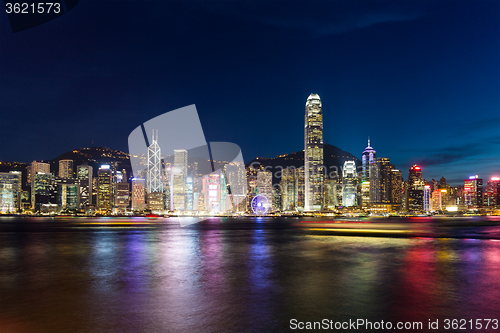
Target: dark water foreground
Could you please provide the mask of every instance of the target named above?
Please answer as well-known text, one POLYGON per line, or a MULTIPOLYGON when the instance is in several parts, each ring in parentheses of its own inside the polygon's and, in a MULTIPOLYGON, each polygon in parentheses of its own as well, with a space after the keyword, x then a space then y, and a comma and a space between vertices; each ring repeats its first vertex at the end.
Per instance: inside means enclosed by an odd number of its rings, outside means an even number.
MULTIPOLYGON (((495 332, 493 321, 485 331, 486 319, 500 319, 500 218, 358 220, 359 227, 349 221, 329 224, 301 223, 301 219, 257 218, 226 219, 214 218, 181 229, 176 218, 151 220, 139 218, 27 218, 0 217, 0 332, 292 332, 291 319, 296 323, 327 320, 341 323, 361 319, 373 322, 423 322, 422 329, 405 331, 428 331, 428 322, 438 320, 439 329, 432 332, 495 332), (446 319, 463 319, 467 324, 460 329, 446 329, 446 319)), ((362 325, 357 331, 368 331, 362 325)))

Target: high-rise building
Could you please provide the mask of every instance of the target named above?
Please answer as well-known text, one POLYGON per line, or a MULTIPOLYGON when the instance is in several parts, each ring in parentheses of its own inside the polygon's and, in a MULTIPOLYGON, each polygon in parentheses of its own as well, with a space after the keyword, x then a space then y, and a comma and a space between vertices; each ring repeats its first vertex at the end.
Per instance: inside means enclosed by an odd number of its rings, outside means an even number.
POLYGON ((395 168, 388 158, 379 157, 369 165, 370 183, 370 202, 369 206, 372 211, 387 212, 399 211, 401 209, 402 185, 402 178, 401 171, 395 168))
POLYGON ((351 207, 357 205, 357 180, 356 165, 354 161, 345 161, 344 163, 342 175, 342 183, 343 187, 342 192, 342 205, 345 207, 351 207))
POLYGON ((376 158, 376 151, 371 147, 370 143, 370 139, 368 139, 368 144, 362 154, 362 173, 361 182, 362 180, 361 187, 361 206, 364 208, 368 208, 370 201, 370 164, 375 162, 376 158))
POLYGON ((113 204, 113 174, 112 170, 109 165, 103 165, 98 169, 98 174, 97 205, 97 209, 103 213, 111 211, 113 204))
POLYGON ((272 172, 270 171, 259 171, 257 174, 257 194, 265 196, 267 199, 267 209, 270 209, 272 205, 273 198, 272 191, 272 172))
POLYGON ((80 204, 81 208, 86 209, 92 205, 92 190, 93 172, 93 167, 86 164, 77 166, 77 177, 80 181, 80 204))
POLYGON ((122 178, 122 182, 116 183, 115 200, 115 204, 119 213, 123 213, 127 211, 130 201, 130 195, 129 184, 125 179, 125 182, 122 178))
POLYGON ((499 205, 498 201, 499 203, 498 189, 500 186, 500 177, 492 177, 490 181, 489 179, 487 182, 485 194, 484 206, 495 206, 499 205))
POLYGON ((318 94, 310 94, 307 100, 305 108, 305 148, 304 152, 305 168, 305 211, 317 211, 322 209, 323 201, 324 170, 323 161, 323 130, 322 103, 318 94))
POLYGON ((193 211, 193 199, 194 201, 193 192, 193 178, 191 177, 186 177, 185 188, 185 199, 186 205, 185 210, 188 211, 193 211))
POLYGON ((212 173, 203 177, 203 194, 204 202, 203 206, 208 212, 215 213, 219 213, 221 210, 221 187, 220 174, 216 173, 212 173))
POLYGON ((297 192, 296 179, 296 168, 292 167, 287 167, 281 171, 280 188, 281 186, 281 206, 283 211, 294 211, 297 203, 297 197, 296 190, 297 192))
POLYGON ((395 204, 396 205, 402 205, 403 183, 402 174, 401 170, 396 169, 392 169, 391 172, 391 203, 395 204))
POLYGON ((396 167, 390 163, 390 158, 380 157, 370 164, 370 172, 369 170, 370 178, 370 204, 390 204, 392 192, 391 183, 392 170, 396 167))
POLYGON ((133 211, 142 211, 146 209, 146 183, 145 179, 137 178, 132 178, 132 202, 131 206, 133 211))
POLYGON ((51 202, 51 198, 53 195, 54 190, 53 185, 53 174, 49 173, 45 173, 37 172, 32 179, 32 185, 31 189, 32 193, 32 208, 36 211, 41 211, 41 206, 45 204, 49 204, 54 202, 51 202))
POLYGON ((479 175, 469 176, 469 179, 464 179, 464 201, 466 206, 470 209, 477 209, 482 207, 483 201, 483 180, 477 177, 479 175))
POLYGON ((6 213, 11 212, 15 212, 22 208, 21 207, 22 179, 22 175, 20 171, 11 171, 9 172, 0 172, 0 212, 6 213))
POLYGON ((50 164, 48 163, 43 162, 33 161, 28 168, 27 183, 31 186, 33 180, 36 174, 39 173, 49 174, 50 172, 50 164))
POLYGON ((69 178, 73 178, 73 160, 60 160, 59 163, 59 170, 58 177, 61 178, 65 179, 69 178))
POLYGON ((172 195, 173 203, 173 211, 182 211, 186 209, 186 182, 188 166, 188 152, 182 148, 178 150, 174 150, 174 166, 172 171, 173 177, 172 195))
POLYGON ((423 211, 428 212, 430 212, 431 208, 431 186, 429 185, 424 185, 423 200, 423 211))
POLYGON ((53 203, 57 203, 59 208, 65 210, 76 210, 80 208, 81 199, 80 195, 81 179, 67 178, 55 177, 52 181, 54 192, 54 198, 53 203))
MULTIPOLYGON (((410 212, 420 212, 424 211, 424 188, 425 184, 422 177, 422 172, 421 167, 417 165, 413 165, 409 170, 409 174, 407 183, 407 187, 405 192, 406 196, 406 210, 410 212)), ((430 192, 430 186, 429 189, 430 192)))
POLYGON ((148 162, 147 167, 147 193, 163 193, 162 172, 161 149, 157 141, 157 135, 153 136, 151 145, 148 148, 147 158, 148 162))
MULTIPOLYGON (((247 193, 247 183, 245 171, 245 166, 243 162, 238 161, 229 163, 224 166, 224 171, 230 185, 229 189, 232 200, 232 204, 234 208, 237 212, 245 212, 245 200, 247 193)), ((202 179, 200 176, 196 178, 202 179)))

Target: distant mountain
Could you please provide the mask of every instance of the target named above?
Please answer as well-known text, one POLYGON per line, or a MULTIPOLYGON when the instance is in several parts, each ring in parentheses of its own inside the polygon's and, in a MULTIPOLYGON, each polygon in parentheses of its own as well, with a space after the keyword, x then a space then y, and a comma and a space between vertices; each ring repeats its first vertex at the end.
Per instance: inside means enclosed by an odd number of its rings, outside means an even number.
POLYGON ((104 164, 114 165, 118 171, 119 170, 126 169, 128 178, 132 172, 129 154, 121 151, 115 150, 105 147, 94 147, 90 148, 82 148, 69 151, 49 161, 51 165, 51 171, 57 175, 59 170, 59 161, 66 159, 73 160, 74 170, 76 173, 76 167, 85 163, 93 167, 94 175, 97 175, 97 170, 104 164))
MULTIPOLYGON (((294 167, 298 168, 304 165, 304 150, 287 154, 279 155, 273 158, 264 158, 258 157, 249 162, 246 166, 254 165, 271 166, 267 169, 273 172, 273 184, 279 183, 280 179, 275 175, 280 170, 280 166, 283 168, 290 167, 294 167)), ((327 168, 329 176, 336 169, 340 175, 345 161, 352 160, 350 161, 355 161, 357 168, 361 168, 361 161, 356 156, 337 147, 329 144, 324 144, 324 164, 327 168)))

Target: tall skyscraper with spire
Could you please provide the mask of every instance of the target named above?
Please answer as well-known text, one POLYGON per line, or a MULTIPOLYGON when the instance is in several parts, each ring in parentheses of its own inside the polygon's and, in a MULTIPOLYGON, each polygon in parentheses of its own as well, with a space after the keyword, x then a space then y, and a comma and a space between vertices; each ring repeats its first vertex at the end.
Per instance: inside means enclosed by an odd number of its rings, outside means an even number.
POLYGON ((364 208, 368 208, 370 201, 370 164, 375 162, 376 158, 376 151, 371 147, 370 142, 370 138, 368 138, 368 144, 362 154, 362 172, 361 195, 361 206, 364 208))
POLYGON ((163 193, 162 173, 161 154, 161 149, 157 142, 158 134, 154 135, 153 133, 152 142, 148 149, 148 153, 147 176, 147 193, 163 193))
POLYGON ((324 180, 323 157, 323 129, 322 104, 319 95, 311 93, 306 101, 305 110, 305 146, 304 153, 305 175, 305 204, 304 211, 310 211, 321 210, 323 205, 323 190, 324 180))

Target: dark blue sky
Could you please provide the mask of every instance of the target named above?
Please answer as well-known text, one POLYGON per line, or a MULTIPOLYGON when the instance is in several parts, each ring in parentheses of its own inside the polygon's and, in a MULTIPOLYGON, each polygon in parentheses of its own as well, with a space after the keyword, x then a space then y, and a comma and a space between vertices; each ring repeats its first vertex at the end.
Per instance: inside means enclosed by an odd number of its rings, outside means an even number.
POLYGON ((240 146, 246 162, 257 156, 270 157, 303 149, 304 106, 309 93, 318 93, 323 101, 324 140, 360 157, 369 135, 379 157, 388 157, 406 175, 412 163, 421 163, 425 179, 445 177, 456 185, 473 173, 487 179, 500 172, 500 1, 367 1, 157 1, 82 1, 72 10, 47 24, 12 34, 6 14, 0 14, 0 160, 30 161, 36 159, 51 159, 68 150, 95 145, 127 151, 127 135, 141 123, 165 112, 195 103, 208 141, 232 141, 240 146))

